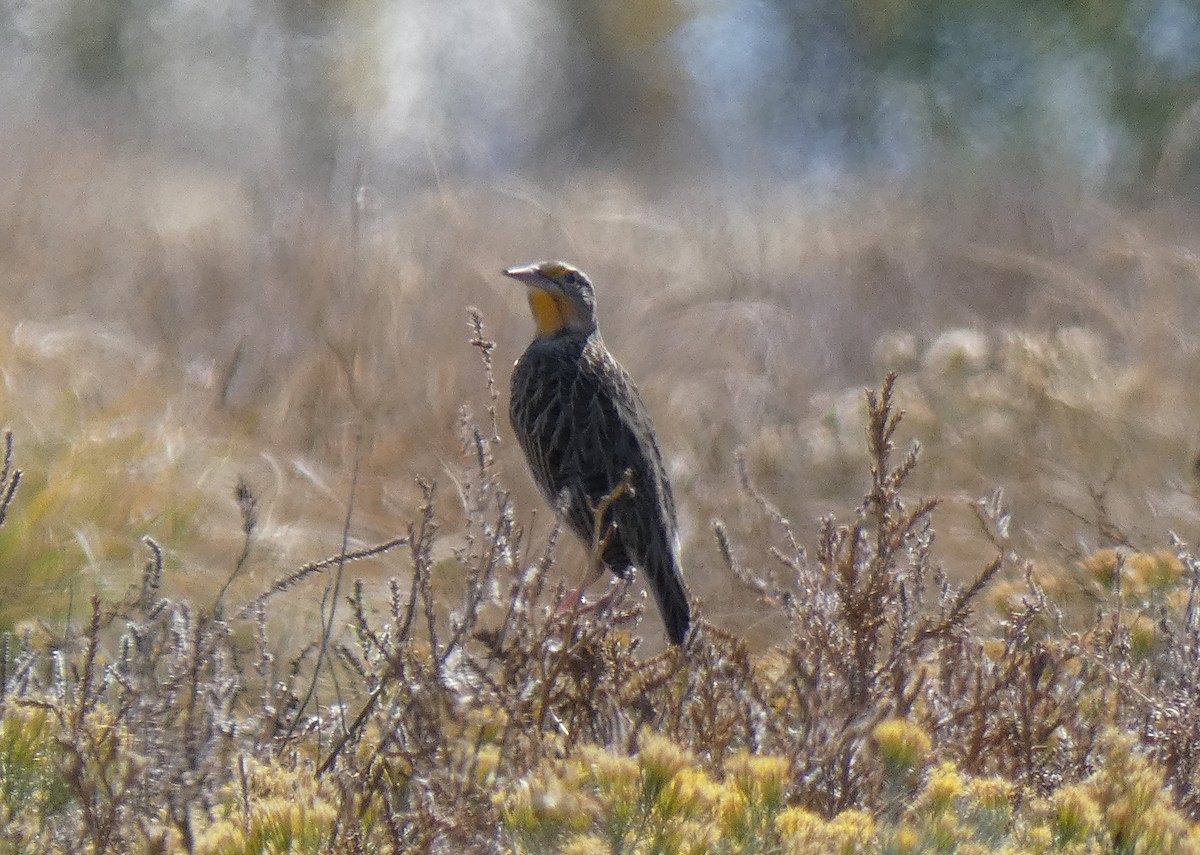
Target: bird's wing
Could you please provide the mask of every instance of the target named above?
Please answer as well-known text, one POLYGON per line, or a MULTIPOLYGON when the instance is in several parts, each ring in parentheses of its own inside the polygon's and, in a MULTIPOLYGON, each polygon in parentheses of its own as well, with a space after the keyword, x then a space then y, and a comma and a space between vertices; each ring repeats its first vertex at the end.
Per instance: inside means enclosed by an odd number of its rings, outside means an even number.
POLYGON ((633 499, 616 502, 613 515, 630 562, 638 565, 648 543, 658 538, 675 539, 674 501, 663 473, 663 465, 649 414, 632 380, 602 348, 587 347, 574 351, 564 348, 527 352, 513 375, 512 421, 535 478, 546 497, 553 502, 565 490, 568 504, 565 509, 572 528, 586 543, 592 543, 594 522, 591 509, 620 484, 627 468, 632 473, 633 499))
POLYGON ((631 566, 642 568, 673 643, 682 643, 690 622, 690 610, 680 567, 674 503, 650 416, 633 382, 603 348, 589 342, 580 349, 564 346, 531 348, 519 362, 513 376, 511 420, 539 487, 551 502, 565 497, 565 516, 571 528, 590 547, 596 534, 593 509, 620 484, 628 470, 633 494, 620 497, 613 504, 603 524, 616 523, 602 560, 620 576, 631 566))

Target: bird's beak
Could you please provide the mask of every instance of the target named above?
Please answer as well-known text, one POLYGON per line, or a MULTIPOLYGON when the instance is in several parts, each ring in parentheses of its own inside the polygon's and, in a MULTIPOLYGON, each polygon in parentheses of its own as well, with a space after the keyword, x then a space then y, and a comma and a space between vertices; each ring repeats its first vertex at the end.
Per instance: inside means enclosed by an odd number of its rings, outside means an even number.
POLYGON ((529 265, 509 267, 503 271, 503 275, 528 285, 531 285, 538 281, 541 277, 536 265, 531 264, 529 265))

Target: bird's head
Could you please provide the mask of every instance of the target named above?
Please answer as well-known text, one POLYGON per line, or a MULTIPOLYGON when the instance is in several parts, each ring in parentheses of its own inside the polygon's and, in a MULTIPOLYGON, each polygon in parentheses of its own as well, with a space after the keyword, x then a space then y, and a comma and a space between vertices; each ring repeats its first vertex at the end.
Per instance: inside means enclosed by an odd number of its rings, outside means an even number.
POLYGON ((526 285, 529 304, 536 324, 538 337, 549 337, 565 332, 589 334, 596 329, 594 288, 584 273, 571 265, 560 261, 545 261, 506 269, 503 274, 526 285))

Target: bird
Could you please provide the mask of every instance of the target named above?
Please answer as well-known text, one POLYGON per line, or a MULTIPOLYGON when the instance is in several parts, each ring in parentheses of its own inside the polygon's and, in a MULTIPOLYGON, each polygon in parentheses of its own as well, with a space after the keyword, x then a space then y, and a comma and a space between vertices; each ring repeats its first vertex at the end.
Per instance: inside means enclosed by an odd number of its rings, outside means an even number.
POLYGON ((543 261, 504 269, 504 275, 524 285, 536 329, 534 338, 514 366, 511 381, 510 422, 538 488, 551 504, 561 508, 566 524, 590 548, 603 547, 595 572, 573 596, 579 601, 583 592, 607 567, 617 578, 628 578, 635 567, 645 575, 672 644, 683 645, 691 622, 691 608, 682 573, 675 503, 650 413, 632 379, 605 347, 597 324, 595 290, 589 278, 575 266, 561 261, 543 261), (597 509, 604 511, 603 519, 597 521, 597 509))

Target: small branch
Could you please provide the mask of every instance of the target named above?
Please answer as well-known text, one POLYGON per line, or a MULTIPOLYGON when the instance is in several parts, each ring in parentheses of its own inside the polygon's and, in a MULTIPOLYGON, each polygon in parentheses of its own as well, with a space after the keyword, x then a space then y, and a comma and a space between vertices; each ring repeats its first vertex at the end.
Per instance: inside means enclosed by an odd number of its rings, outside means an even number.
POLYGON ((326 658, 338 602, 340 597, 340 589, 348 554, 348 545, 357 491, 357 487, 361 464, 362 431, 356 435, 355 454, 346 512, 343 525, 341 551, 335 563, 336 570, 333 579, 327 588, 322 603, 323 623, 317 658, 308 688, 293 717, 288 731, 281 742, 280 751, 290 740, 307 707, 315 693, 321 670, 326 658), (328 615, 323 614, 328 606, 328 615))
POLYGON ((408 535, 401 535, 376 545, 326 558, 304 565, 291 573, 276 580, 267 591, 245 604, 234 616, 239 619, 245 619, 268 600, 277 594, 286 591, 310 576, 341 564, 378 556, 409 542, 408 535))
POLYGON ((239 479, 235 492, 235 499, 242 516, 243 544, 241 552, 233 570, 220 589, 211 610, 218 620, 222 617, 224 597, 229 587, 245 567, 249 557, 258 520, 257 513, 257 501, 244 480, 239 479))

